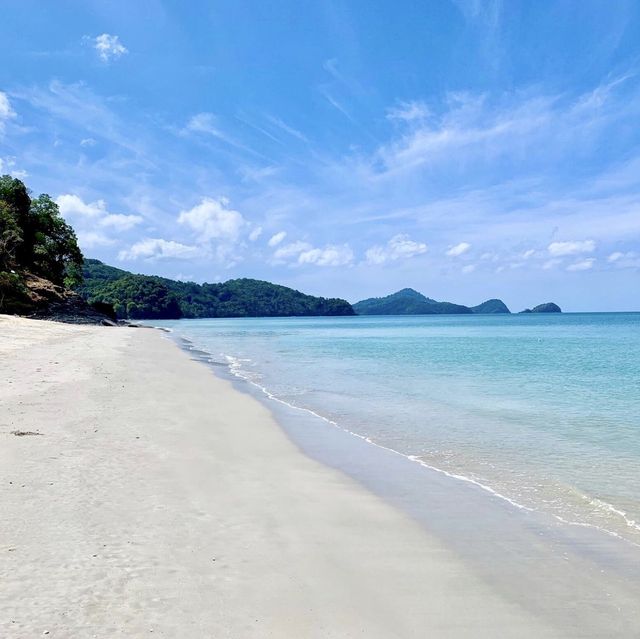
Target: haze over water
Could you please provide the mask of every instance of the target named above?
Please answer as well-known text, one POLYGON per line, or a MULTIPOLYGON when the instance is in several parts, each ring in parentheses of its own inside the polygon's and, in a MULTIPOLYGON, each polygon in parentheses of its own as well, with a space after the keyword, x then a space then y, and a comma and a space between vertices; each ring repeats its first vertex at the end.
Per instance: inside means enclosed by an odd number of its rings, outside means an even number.
MULTIPOLYGON (((438 469, 471 478, 521 506, 544 512, 571 522, 596 526, 640 544, 640 313, 602 314, 240 319, 217 319, 158 322, 212 355, 214 361, 229 363, 233 373, 262 387, 284 402, 312 411, 346 429, 438 469)), ((329 426, 318 419, 318 428, 329 426)))

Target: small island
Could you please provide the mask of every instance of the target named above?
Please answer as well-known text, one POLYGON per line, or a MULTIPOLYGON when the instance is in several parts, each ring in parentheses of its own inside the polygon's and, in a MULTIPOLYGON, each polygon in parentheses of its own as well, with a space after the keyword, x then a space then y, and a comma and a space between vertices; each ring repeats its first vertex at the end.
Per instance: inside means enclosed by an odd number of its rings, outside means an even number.
POLYGON ((538 305, 531 309, 526 309, 520 312, 521 314, 534 313, 562 313, 561 308, 556 304, 552 302, 549 302, 538 305))

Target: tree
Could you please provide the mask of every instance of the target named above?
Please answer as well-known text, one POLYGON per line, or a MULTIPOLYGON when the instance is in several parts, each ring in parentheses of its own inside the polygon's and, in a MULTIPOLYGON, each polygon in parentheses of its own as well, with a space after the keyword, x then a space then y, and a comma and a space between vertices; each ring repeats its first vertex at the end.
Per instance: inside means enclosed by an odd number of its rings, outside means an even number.
POLYGON ((77 284, 81 280, 82 254, 78 246, 76 236, 73 230, 60 215, 57 204, 45 193, 32 200, 26 187, 20 180, 4 174, 0 179, 0 269, 14 269, 33 273, 61 285, 77 284))
POLYGON ((23 264, 31 253, 33 245, 33 234, 30 229, 29 220, 31 201, 28 190, 24 184, 20 180, 9 175, 2 175, 0 178, 0 201, 4 206, 5 212, 3 216, 6 224, 9 215, 12 217, 20 232, 21 240, 15 248, 15 259, 17 263, 23 264))
POLYGON ((83 257, 77 243, 77 238, 71 226, 67 224, 60 215, 58 206, 48 195, 43 194, 31 201, 29 222, 34 231, 34 239, 33 252, 30 266, 35 273, 52 281, 57 284, 71 286, 79 283, 81 279, 83 257))
POLYGON ((22 243, 22 233, 19 225, 9 205, 0 199, 0 271, 14 270, 16 266, 16 254, 22 243))

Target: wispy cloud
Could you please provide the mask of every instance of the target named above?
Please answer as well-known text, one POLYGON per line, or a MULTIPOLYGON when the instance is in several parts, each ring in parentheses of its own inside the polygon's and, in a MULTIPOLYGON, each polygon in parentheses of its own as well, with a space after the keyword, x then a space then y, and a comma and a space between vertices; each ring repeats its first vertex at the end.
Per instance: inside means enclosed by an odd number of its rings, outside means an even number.
POLYGON ((451 247, 446 251, 446 255, 452 257, 456 257, 462 255, 470 250, 471 244, 465 242, 461 242, 451 247))
POLYGON ((268 246, 273 247, 274 247, 280 244, 285 238, 287 234, 285 231, 280 231, 272 236, 269 240, 268 242, 268 246))
POLYGON ((583 253, 592 253, 595 249, 596 246, 594 240, 585 240, 583 241, 575 241, 553 242, 548 246, 548 250, 549 254, 555 257, 575 255, 583 253))
POLYGON ((423 120, 430 116, 430 111, 426 104, 421 101, 413 100, 415 101, 402 101, 387 110, 387 118, 391 120, 397 120, 405 122, 413 122, 423 120))
POLYGON ((365 254, 366 262, 372 265, 382 265, 388 262, 392 262, 411 258, 426 253, 428 248, 425 243, 412 240, 408 234, 398 234, 390 239, 386 245, 376 245, 367 249, 365 254))
POLYGON ((273 255, 273 262, 277 264, 302 265, 314 265, 322 267, 330 267, 351 265, 355 259, 354 252, 348 244, 328 244, 322 247, 315 247, 307 241, 297 241, 292 243, 282 246, 275 251, 273 255))
POLYGON ((300 131, 292 127, 279 118, 272 116, 266 116, 271 123, 290 135, 297 139, 308 143, 309 139, 300 131))
POLYGON ((13 109, 10 102, 9 98, 6 93, 0 91, 0 136, 4 134, 5 130, 6 124, 11 119, 16 117, 16 114, 13 109))
POLYGON ((587 259, 580 260, 576 262, 569 264, 566 269, 568 271, 581 271, 590 270, 594 265, 596 261, 595 258, 585 258, 587 259))
POLYGON ((128 49, 122 44, 118 35, 104 33, 95 37, 85 36, 85 40, 90 41, 100 60, 105 63, 115 60, 128 53, 128 49))
POLYGON ((202 249, 196 246, 183 244, 172 240, 167 240, 159 238, 147 238, 135 243, 129 248, 119 252, 118 257, 119 261, 133 261, 141 259, 150 261, 163 260, 174 260, 178 259, 185 260, 196 258, 202 255, 202 249))
POLYGON ((321 92, 323 96, 329 104, 345 116, 349 120, 355 123, 355 119, 347 109, 325 88, 321 88, 321 92))
POLYGON ((312 248, 300 253, 298 257, 298 264, 313 264, 319 266, 344 266, 352 264, 354 260, 354 252, 348 244, 341 245, 327 245, 322 248, 312 248))

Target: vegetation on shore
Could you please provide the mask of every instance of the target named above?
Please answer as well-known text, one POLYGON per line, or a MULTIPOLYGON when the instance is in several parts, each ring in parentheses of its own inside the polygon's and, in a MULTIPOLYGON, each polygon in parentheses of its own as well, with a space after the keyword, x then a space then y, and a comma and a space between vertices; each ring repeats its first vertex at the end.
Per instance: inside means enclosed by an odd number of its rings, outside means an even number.
POLYGON ((34 198, 21 180, 4 174, 0 179, 0 313, 34 313, 56 301, 62 304, 66 299, 66 289, 80 282, 83 259, 74 231, 61 216, 57 204, 46 193, 34 198))
POLYGON ((349 303, 341 299, 309 296, 290 288, 259 280, 243 278, 220 283, 203 284, 177 281, 156 276, 139 275, 109 266, 97 260, 86 259, 83 269, 83 282, 75 289, 90 303, 104 303, 112 305, 118 318, 141 319, 166 319, 222 317, 321 316, 334 316, 353 315, 354 311, 349 303))

